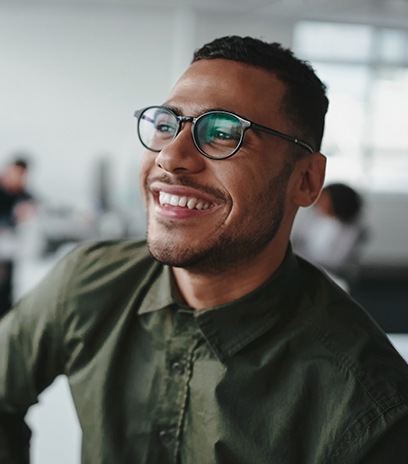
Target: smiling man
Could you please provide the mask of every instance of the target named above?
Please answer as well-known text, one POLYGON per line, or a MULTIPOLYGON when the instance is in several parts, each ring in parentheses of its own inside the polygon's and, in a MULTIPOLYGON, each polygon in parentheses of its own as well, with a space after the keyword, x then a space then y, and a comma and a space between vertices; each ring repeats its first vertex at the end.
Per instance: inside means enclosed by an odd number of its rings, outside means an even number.
MULTIPOLYGON (((136 113, 139 119, 139 135, 143 144, 158 154, 147 153, 142 160, 142 180, 148 217, 148 242, 150 251, 156 259, 174 267, 173 273, 183 296, 192 307, 197 309, 206 308, 238 298, 259 286, 279 267, 286 252, 292 222, 298 207, 309 205, 316 199, 324 178, 325 158, 303 142, 289 136, 280 137, 278 131, 282 134, 305 133, 315 145, 319 144, 320 126, 301 129, 288 117, 283 118, 285 105, 292 105, 286 90, 286 84, 268 69, 260 66, 221 58, 208 60, 205 51, 197 53, 195 61, 178 82, 166 103, 161 107, 151 107, 136 113)), ((323 117, 327 105, 321 85, 307 68, 282 52, 275 50, 292 65, 296 64, 311 81, 310 86, 316 95, 315 103, 318 109, 310 109, 323 117)), ((262 61, 254 44, 248 41, 244 44, 255 47, 250 62, 262 61)), ((277 66, 272 58, 270 67, 277 66)), ((238 43, 236 53, 240 53, 238 43)))
POLYGON ((288 240, 297 208, 311 205, 319 195, 324 180, 325 157, 319 152, 327 107, 326 90, 309 65, 295 58, 289 50, 251 38, 224 37, 202 47, 163 104, 141 109, 135 113, 140 141, 146 148, 141 161, 141 183, 148 220, 147 244, 128 241, 85 244, 67 256, 36 290, 21 301, 0 323, 0 464, 28 463, 29 432, 23 418, 42 390, 60 374, 67 375, 83 432, 82 463, 278 464, 379 463, 407 463, 408 457, 408 367, 382 332, 360 306, 317 269, 293 254, 288 240))

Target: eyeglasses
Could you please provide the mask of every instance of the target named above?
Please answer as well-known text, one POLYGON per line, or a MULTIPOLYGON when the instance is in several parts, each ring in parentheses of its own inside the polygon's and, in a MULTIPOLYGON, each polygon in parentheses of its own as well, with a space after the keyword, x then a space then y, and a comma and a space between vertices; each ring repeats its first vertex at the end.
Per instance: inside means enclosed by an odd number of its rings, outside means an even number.
POLYGON ((179 133, 183 123, 192 122, 191 128, 193 141, 200 154, 212 159, 225 159, 231 157, 241 148, 246 130, 250 129, 262 131, 294 143, 313 153, 314 151, 310 145, 296 138, 245 119, 233 113, 225 111, 210 111, 196 117, 178 115, 170 109, 162 106, 151 106, 134 112, 134 116, 138 119, 137 125, 139 138, 144 147, 153 152, 159 152, 171 143, 179 133))

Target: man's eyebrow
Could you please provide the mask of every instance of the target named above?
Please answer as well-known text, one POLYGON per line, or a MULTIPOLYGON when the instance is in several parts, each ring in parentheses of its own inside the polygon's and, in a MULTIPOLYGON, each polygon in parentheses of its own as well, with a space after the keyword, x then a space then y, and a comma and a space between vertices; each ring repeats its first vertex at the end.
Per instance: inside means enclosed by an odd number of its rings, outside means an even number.
POLYGON ((198 108, 192 113, 196 113, 194 114, 184 114, 184 112, 181 108, 174 105, 164 103, 162 106, 170 110, 179 115, 197 117, 203 114, 214 111, 219 111, 231 113, 236 114, 238 114, 229 109, 222 107, 214 107, 198 108))
POLYGON ((170 104, 163 103, 161 106, 172 111, 177 114, 181 115, 182 114, 182 110, 178 107, 170 104))

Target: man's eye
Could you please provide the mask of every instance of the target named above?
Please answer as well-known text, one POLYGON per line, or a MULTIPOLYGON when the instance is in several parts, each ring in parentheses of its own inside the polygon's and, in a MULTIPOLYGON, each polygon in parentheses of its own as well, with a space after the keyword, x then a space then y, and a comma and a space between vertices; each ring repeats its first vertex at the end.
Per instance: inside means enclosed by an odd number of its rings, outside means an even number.
POLYGON ((215 130, 213 133, 213 137, 216 138, 223 140, 228 140, 232 138, 231 134, 224 131, 219 130, 215 130))
POLYGON ((236 131, 227 131, 220 129, 214 129, 212 132, 212 138, 224 141, 233 140, 239 140, 239 133, 236 131))
POLYGON ((155 129, 159 132, 164 133, 174 133, 175 131, 175 127, 168 124, 159 123, 155 125, 155 129))

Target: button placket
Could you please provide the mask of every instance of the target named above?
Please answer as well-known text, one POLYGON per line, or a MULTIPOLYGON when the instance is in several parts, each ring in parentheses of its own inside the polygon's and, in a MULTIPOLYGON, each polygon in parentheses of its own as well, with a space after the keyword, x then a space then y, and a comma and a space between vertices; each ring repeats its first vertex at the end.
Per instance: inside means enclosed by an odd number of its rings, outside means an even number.
POLYGON ((173 456, 175 462, 177 462, 180 445, 180 438, 187 404, 189 395, 189 384, 192 373, 192 356, 197 340, 197 327, 195 323, 194 316, 191 312, 180 310, 177 314, 174 321, 173 331, 166 343, 166 365, 167 375, 164 395, 166 399, 161 408, 161 417, 157 425, 157 435, 159 443, 173 456))

